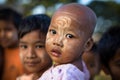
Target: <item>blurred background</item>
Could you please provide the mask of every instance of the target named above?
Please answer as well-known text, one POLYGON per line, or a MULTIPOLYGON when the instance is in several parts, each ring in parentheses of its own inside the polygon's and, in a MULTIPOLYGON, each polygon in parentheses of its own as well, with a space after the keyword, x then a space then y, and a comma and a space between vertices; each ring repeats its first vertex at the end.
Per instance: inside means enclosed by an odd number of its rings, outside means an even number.
POLYGON ((64 4, 68 3, 75 2, 82 4, 83 4, 90 7, 96 14, 98 18, 96 28, 94 33, 94 37, 95 41, 98 41, 101 35, 112 25, 114 25, 119 24, 120 20, 120 0, 0 0, 0 7, 7 6, 12 7, 25 16, 32 14, 46 13, 47 14, 50 16, 52 16, 52 15, 56 9, 63 5, 64 4))

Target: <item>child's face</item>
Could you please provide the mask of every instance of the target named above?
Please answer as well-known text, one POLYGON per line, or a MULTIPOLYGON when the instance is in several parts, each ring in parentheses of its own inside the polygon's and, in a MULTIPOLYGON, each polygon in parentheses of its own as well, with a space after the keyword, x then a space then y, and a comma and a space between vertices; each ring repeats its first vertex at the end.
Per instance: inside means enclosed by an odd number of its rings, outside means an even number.
POLYGON ((78 23, 74 20, 73 21, 70 17, 66 16, 62 15, 64 16, 59 16, 61 17, 57 16, 52 18, 52 21, 47 34, 46 45, 46 49, 49 54, 54 62, 57 64, 61 64, 70 62, 74 62, 75 61, 79 58, 80 58, 82 51, 83 53, 84 47, 82 46, 84 46, 86 39, 86 37, 84 37, 84 31, 83 33, 82 28, 80 28, 78 23))
POLYGON ((86 64, 88 69, 90 73, 90 80, 93 80, 95 76, 95 75, 99 74, 100 68, 100 63, 99 56, 96 54, 90 51, 86 52, 84 52, 82 56, 82 58, 86 64))
POLYGON ((5 48, 7 47, 11 47, 10 46, 15 44, 16 42, 17 44, 18 39, 17 35, 17 31, 13 23, 9 21, 0 20, 0 45, 5 48))
POLYGON ((116 53, 114 57, 113 57, 109 63, 110 71, 111 77, 112 75, 113 80, 120 80, 120 48, 119 48, 116 53))
POLYGON ((21 60, 26 70, 31 73, 43 71, 48 68, 49 65, 49 68, 52 62, 49 56, 46 52, 45 47, 45 35, 39 32, 39 30, 34 30, 36 31, 33 31, 24 35, 20 40, 19 43, 20 54, 21 60))

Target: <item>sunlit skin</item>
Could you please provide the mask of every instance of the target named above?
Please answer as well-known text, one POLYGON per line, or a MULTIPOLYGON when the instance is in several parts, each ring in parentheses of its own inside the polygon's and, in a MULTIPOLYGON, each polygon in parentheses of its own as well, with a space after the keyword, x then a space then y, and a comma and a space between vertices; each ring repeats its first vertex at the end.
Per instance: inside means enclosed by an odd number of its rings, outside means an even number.
POLYGON ((17 34, 17 30, 12 22, 3 20, 0 20, 0 45, 4 47, 5 48, 16 47, 17 45, 18 39, 17 34))
POLYGON ((22 62, 24 67, 27 72, 26 74, 22 76, 22 78, 27 79, 31 78, 30 80, 32 79, 31 77, 35 76, 36 74, 37 78, 41 76, 43 72, 49 68, 52 64, 52 62, 50 58, 45 49, 45 38, 46 40, 45 34, 40 33, 39 30, 34 30, 36 31, 33 31, 24 35, 20 40, 19 42, 20 56, 22 62))
POLYGON ((94 80, 94 77, 99 74, 100 70, 100 64, 99 55, 96 53, 91 52, 93 51, 86 51, 88 52, 84 52, 82 56, 82 58, 85 62, 90 73, 90 80, 94 80))
MULTIPOLYGON (((88 16, 91 16, 85 12, 89 11, 89 10, 85 8, 81 6, 76 6, 71 5, 69 6, 65 6, 61 8, 57 11, 55 13, 52 18, 52 20, 47 34, 46 43, 46 49, 48 53, 52 59, 55 63, 55 65, 59 65, 69 63, 73 64, 79 68, 81 71, 82 69, 82 63, 81 56, 84 50, 85 50, 84 46, 88 43, 91 37, 92 29, 89 29, 90 26, 95 24, 91 24, 93 22, 89 21, 88 16), (80 8, 80 9, 76 10, 74 9, 78 7, 80 8), (90 25, 88 26, 85 24, 89 24, 90 23, 90 25), (81 9, 80 7, 82 7, 81 9), (72 13, 71 11, 72 9, 72 13), (78 15, 79 13, 79 17, 78 15), (74 14, 75 13, 77 14, 74 14)), ((88 47, 91 46, 90 44, 88 47)))
POLYGON ((120 48, 119 48, 116 53, 114 57, 109 61, 109 70, 108 70, 111 76, 112 76, 112 80, 120 80, 120 48))

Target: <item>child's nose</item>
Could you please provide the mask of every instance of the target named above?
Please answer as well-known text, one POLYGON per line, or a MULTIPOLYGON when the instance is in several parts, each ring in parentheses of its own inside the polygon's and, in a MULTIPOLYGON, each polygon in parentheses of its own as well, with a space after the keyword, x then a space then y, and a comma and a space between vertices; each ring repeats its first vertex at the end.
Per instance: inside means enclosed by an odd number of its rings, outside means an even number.
POLYGON ((63 38, 61 36, 60 38, 56 38, 54 42, 53 41, 53 45, 54 45, 58 46, 63 47, 63 38))
POLYGON ((35 49, 30 48, 29 50, 28 48, 27 58, 30 59, 36 58, 36 54, 34 50, 35 49))

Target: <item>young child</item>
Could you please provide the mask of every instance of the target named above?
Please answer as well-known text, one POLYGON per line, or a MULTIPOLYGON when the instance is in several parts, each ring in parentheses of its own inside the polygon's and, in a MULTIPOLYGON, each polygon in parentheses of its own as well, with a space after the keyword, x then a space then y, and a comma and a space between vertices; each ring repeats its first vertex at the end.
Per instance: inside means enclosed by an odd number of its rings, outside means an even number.
POLYGON ((90 50, 93 44, 93 41, 91 37, 94 30, 94 28, 96 24, 96 16, 93 11, 89 8, 85 6, 75 3, 71 3, 63 6, 56 11, 53 16, 51 22, 47 35, 46 42, 46 49, 48 53, 54 62, 53 66, 43 74, 39 80, 89 80, 89 73, 83 61, 82 60, 82 53, 87 50, 90 50))
POLYGON ((100 55, 101 62, 102 64, 102 68, 105 73, 111 75, 112 79, 113 80, 120 80, 120 26, 114 26, 112 27, 108 30, 108 31, 104 33, 102 37, 98 43, 98 52, 100 55))
POLYGON ((35 80, 39 78, 45 70, 46 71, 50 66, 51 68, 52 62, 52 61, 48 54, 47 53, 45 49, 45 41, 47 32, 50 22, 50 17, 48 17, 48 16, 44 14, 39 14, 41 15, 32 15, 27 17, 23 19, 22 23, 20 24, 19 31, 19 43, 20 55, 22 63, 24 67, 26 73, 16 79, 19 80, 35 80))
POLYGON ((17 33, 18 29, 18 26, 20 22, 22 19, 22 15, 16 11, 11 8, 5 7, 4 8, 0 8, 0 44, 4 49, 4 54, 5 60, 4 67, 3 80, 15 80, 17 76, 21 75, 23 72, 22 65, 20 61, 19 55, 18 40, 18 33, 17 35, 18 31, 17 33))
POLYGON ((90 80, 94 80, 94 78, 98 75, 99 75, 101 69, 100 65, 100 61, 99 54, 95 51, 97 50, 97 46, 94 42, 93 46, 90 51, 85 51, 82 56, 83 61, 85 61, 87 67, 90 73, 90 80))

